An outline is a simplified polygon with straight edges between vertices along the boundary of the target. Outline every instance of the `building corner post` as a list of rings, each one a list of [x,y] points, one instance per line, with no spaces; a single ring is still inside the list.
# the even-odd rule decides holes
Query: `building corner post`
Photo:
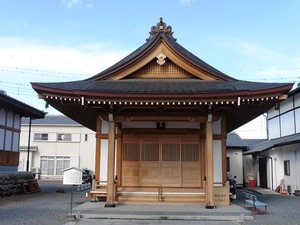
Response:
[[[113,117],[113,113],[109,113],[109,125],[108,144],[108,164],[107,183],[107,197],[105,207],[115,207],[115,175],[114,171],[115,165],[115,122]]]
[[[210,209],[215,208],[214,201],[214,165],[213,160],[214,162],[213,151],[213,130],[212,115],[208,113],[208,120],[206,124],[206,173],[206,208]]]

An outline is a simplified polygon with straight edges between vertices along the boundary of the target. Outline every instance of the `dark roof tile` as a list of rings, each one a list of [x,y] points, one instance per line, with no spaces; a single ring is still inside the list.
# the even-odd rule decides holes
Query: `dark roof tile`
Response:
[[[22,117],[41,118],[43,118],[44,117],[46,113],[35,108],[31,106],[16,99],[9,96],[3,91],[1,91],[0,94],[0,108],[4,108],[5,109],[10,110],[17,113]]]
[[[298,143],[300,143],[300,133],[296,134],[294,134],[283,137],[267,140],[261,143],[257,144],[253,146],[246,152],[244,154],[248,155],[253,154],[258,154],[262,152],[276,147],[293,144]]]
[[[248,144],[242,139],[241,138],[237,133],[231,133],[227,134],[227,141],[226,146],[229,147],[238,148],[236,147],[243,148],[247,148],[248,146]]]
[[[83,126],[81,125],[75,121],[66,116],[62,115],[46,115],[45,118],[40,119],[36,119],[32,120],[32,125],[59,125],[66,126],[64,125],[79,126]],[[26,125],[29,124],[29,118],[23,118],[21,123],[22,125]]]

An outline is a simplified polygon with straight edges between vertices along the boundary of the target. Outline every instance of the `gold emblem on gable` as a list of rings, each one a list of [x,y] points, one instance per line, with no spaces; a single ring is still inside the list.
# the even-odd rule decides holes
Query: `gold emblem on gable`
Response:
[[[157,62],[156,60],[157,64],[161,65],[162,67],[163,63],[164,65],[166,61],[165,60],[166,56],[162,53],[161,53],[156,56],[157,60]]]

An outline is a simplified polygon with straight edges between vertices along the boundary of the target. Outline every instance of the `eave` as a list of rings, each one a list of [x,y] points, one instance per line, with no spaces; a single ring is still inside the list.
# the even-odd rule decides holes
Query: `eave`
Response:
[[[268,110],[277,102],[284,99],[291,88],[293,84],[278,85],[273,88],[257,90],[243,90],[227,92],[211,93],[186,93],[188,94],[179,93],[173,94],[159,93],[119,93],[95,92],[83,90],[71,90],[52,88],[44,84],[34,84],[33,82],[32,87],[38,92],[40,97],[46,101],[55,108],[62,112],[66,115],[94,131],[95,127],[97,115],[106,115],[113,108],[117,115],[133,115],[148,116],[180,115],[193,116],[200,115],[205,116],[210,106],[215,114],[225,114],[227,122],[227,133],[250,121]]]
[[[47,114],[46,113],[35,108],[22,102],[4,94],[0,94],[0,108],[5,108],[3,109],[14,111],[12,112],[18,113],[21,117],[40,118],[45,118],[43,117]]]

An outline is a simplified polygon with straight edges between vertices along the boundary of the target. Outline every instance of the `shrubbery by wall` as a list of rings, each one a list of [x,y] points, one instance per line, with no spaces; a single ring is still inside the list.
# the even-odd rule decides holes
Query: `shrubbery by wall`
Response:
[[[29,172],[14,172],[4,171],[0,171],[0,197],[4,197],[8,196],[22,193],[23,191],[21,187],[21,181],[31,180],[35,178],[34,177],[33,173]]]

